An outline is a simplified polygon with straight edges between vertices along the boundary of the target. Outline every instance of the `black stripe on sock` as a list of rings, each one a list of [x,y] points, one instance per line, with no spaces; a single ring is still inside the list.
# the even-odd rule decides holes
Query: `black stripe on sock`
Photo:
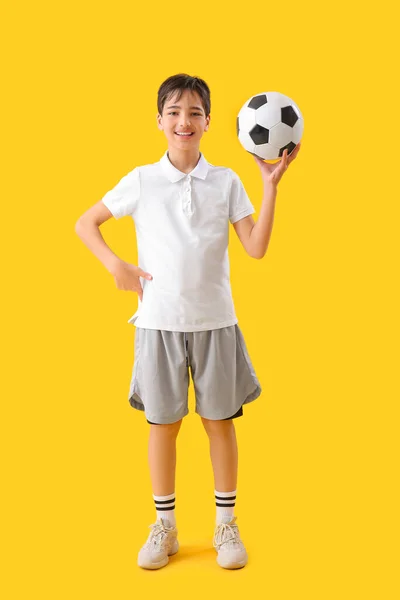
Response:
[[[175,509],[175,504],[174,506],[168,507],[157,507],[156,505],[156,510],[161,511],[167,511]]]
[[[218,503],[217,501],[216,506],[221,507],[234,507],[235,505],[235,503],[231,504],[226,504]]]
[[[175,498],[171,498],[170,500],[162,501],[154,499],[154,502],[157,504],[168,504],[172,502],[175,502]]]
[[[236,500],[236,495],[232,496],[224,497],[222,497],[215,495],[215,498],[218,500],[226,500],[228,501],[232,500]]]

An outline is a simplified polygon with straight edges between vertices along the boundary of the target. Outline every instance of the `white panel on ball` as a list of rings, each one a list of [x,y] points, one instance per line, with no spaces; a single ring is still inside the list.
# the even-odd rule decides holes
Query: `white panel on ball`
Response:
[[[277,149],[287,145],[292,141],[292,130],[293,128],[281,122],[271,128],[269,132],[269,143]]]
[[[266,143],[268,144],[258,145],[257,147],[257,151],[254,147],[254,151],[253,154],[255,154],[260,158],[264,159],[265,160],[273,160],[277,158],[278,156],[279,150],[271,145],[272,144]]]
[[[302,118],[296,122],[296,123],[293,128],[292,138],[293,142],[297,145],[301,140],[303,133],[304,126],[304,122]]]
[[[242,109],[239,114],[239,125],[240,129],[242,129],[246,131],[250,131],[256,124],[256,111],[245,106]]]
[[[266,103],[255,111],[254,110],[256,123],[265,127],[271,128],[279,123],[281,119],[281,107],[277,106],[273,106],[272,109],[269,103]]]
[[[250,136],[246,131],[241,130],[239,133],[239,140],[244,148],[249,152],[254,154],[255,152],[255,145]]]

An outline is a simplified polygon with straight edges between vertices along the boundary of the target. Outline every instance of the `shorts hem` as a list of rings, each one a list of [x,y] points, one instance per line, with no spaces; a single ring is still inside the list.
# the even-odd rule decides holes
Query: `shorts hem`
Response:
[[[128,399],[131,406],[136,409],[141,411],[145,411],[145,408],[142,402],[135,399],[135,397],[138,398],[140,397],[135,393],[134,393],[130,395],[129,399]]]
[[[243,403],[243,404],[247,404],[253,401],[258,398],[261,394],[262,393],[262,389],[260,385],[256,383],[256,387],[253,392],[250,393],[246,398]]]
[[[232,412],[230,410],[230,413],[226,416],[218,416],[208,417],[203,414],[200,413],[196,405],[195,412],[195,413],[199,415],[201,417],[210,420],[227,420],[231,418],[239,418],[244,415],[243,414],[243,404],[241,404],[238,409]],[[240,410],[240,414],[236,414],[239,412]]]
[[[245,398],[244,402],[240,405],[238,409],[230,415],[235,415],[240,409],[242,407],[246,404],[248,404],[256,399],[261,395],[262,389],[260,385],[256,385],[256,388]],[[200,413],[196,405],[195,411],[199,416],[211,420],[222,420],[232,418],[227,415],[208,417],[205,415]],[[241,414],[233,418],[238,418],[244,415]]]
[[[174,419],[173,421],[162,419],[161,420],[156,418],[157,417],[147,418],[150,416],[146,414],[146,418],[147,422],[153,422],[149,424],[172,424],[177,422],[184,418],[185,416],[189,414],[189,410],[187,410],[183,415],[179,417]]]
[[[233,415],[225,417],[224,416],[218,417],[208,417],[204,415],[197,411],[195,411],[199,416],[208,420],[217,421],[233,419],[236,419],[244,416],[244,414],[236,415],[236,413]]]

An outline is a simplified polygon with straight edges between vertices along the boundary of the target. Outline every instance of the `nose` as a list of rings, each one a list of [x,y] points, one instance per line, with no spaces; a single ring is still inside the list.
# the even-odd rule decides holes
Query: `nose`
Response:
[[[190,120],[189,116],[182,115],[179,120],[181,126],[190,125]]]

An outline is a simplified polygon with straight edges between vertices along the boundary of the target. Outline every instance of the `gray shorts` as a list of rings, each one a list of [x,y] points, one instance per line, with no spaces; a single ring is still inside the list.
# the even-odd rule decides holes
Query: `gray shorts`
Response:
[[[194,386],[196,403],[195,412],[205,418],[213,420],[223,420],[237,417],[243,414],[242,406],[258,398],[262,390],[249,357],[243,335],[238,324],[227,327],[204,331],[180,332],[140,328],[135,329],[135,338],[134,363],[128,398],[132,407],[145,412],[147,422],[154,424],[170,424],[182,419],[189,411],[188,406],[189,368]]]

